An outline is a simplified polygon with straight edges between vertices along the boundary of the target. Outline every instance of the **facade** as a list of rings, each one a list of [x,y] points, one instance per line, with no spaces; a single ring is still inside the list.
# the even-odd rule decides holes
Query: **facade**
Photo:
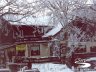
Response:
[[[27,25],[13,25],[8,22],[5,19],[3,23],[3,19],[2,18],[0,25],[1,26],[0,31],[0,55],[1,53],[0,58],[0,64],[4,64],[5,63],[6,65],[6,62],[17,62],[15,61],[19,59],[17,58],[33,58],[37,59],[42,58],[42,57],[47,58],[51,56],[50,51],[51,53],[50,49],[49,45],[48,47],[49,43],[50,39],[51,41],[50,37],[43,37],[45,38],[41,37],[49,30],[52,29],[52,26],[43,26],[39,25],[41,26],[29,25],[31,26]],[[4,24],[5,22],[5,26]],[[4,34],[5,33],[7,34]]]

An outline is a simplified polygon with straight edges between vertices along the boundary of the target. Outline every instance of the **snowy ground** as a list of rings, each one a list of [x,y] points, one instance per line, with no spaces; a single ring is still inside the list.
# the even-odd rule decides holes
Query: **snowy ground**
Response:
[[[37,68],[41,71],[39,72],[75,72],[73,71],[66,66],[67,65],[59,64],[48,63],[44,63],[42,64],[34,64],[33,63],[32,68]]]
[[[78,70],[70,69],[66,66],[66,64],[65,65],[64,64],[54,64],[54,63],[39,63],[39,64],[36,63],[36,64],[32,64],[32,69],[28,70],[27,71],[24,69],[23,68],[27,66],[24,66],[23,68],[20,69],[20,71],[17,72],[27,72],[27,71],[29,72],[30,71],[30,72],[33,71],[33,69],[38,69],[40,72],[96,72],[96,69],[92,70],[89,69],[87,71],[85,69],[79,69],[79,71]],[[6,71],[8,72],[9,71],[10,72],[10,69],[0,69],[0,72],[3,72],[3,71],[5,72]],[[23,70],[22,69],[23,69]]]

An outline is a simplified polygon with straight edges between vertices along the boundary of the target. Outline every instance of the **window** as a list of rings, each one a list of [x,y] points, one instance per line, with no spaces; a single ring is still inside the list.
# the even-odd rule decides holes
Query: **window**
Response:
[[[0,64],[3,64],[4,62],[5,57],[5,53],[4,50],[0,50]]]
[[[75,52],[78,53],[82,53],[86,52],[86,48],[77,48]]]
[[[16,48],[17,56],[25,56],[25,54],[26,44],[19,44],[21,45],[16,45]]]
[[[60,47],[61,55],[66,54],[66,47],[67,49],[66,44],[61,44]]]
[[[75,52],[78,53],[82,53],[86,52],[86,46],[85,45],[81,45],[77,48],[76,48]]]
[[[92,46],[94,47],[89,47],[91,48],[91,52],[96,52],[96,46]]]
[[[31,51],[31,56],[36,56],[40,55],[40,44],[31,44],[30,47],[29,51],[30,49]]]

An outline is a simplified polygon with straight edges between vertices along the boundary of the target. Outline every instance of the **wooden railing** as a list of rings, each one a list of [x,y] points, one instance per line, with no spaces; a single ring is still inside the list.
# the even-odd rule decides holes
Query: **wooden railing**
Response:
[[[64,62],[65,58],[66,57],[53,57],[41,58],[22,58],[16,57],[15,59],[15,63],[30,63],[28,62],[33,63],[43,63],[50,62],[59,63]]]

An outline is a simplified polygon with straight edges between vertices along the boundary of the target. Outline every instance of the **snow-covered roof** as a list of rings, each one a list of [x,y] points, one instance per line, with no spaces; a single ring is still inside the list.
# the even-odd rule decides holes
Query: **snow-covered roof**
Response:
[[[44,37],[53,36],[59,32],[62,28],[62,26],[59,22],[59,24],[57,24],[54,28],[44,35],[42,36]]]
[[[52,21],[50,20],[52,20],[50,16],[37,17],[29,16],[17,15],[13,15],[12,14],[4,16],[4,19],[8,20],[11,24],[16,25],[38,25],[43,26],[41,25],[46,26],[52,26]]]

